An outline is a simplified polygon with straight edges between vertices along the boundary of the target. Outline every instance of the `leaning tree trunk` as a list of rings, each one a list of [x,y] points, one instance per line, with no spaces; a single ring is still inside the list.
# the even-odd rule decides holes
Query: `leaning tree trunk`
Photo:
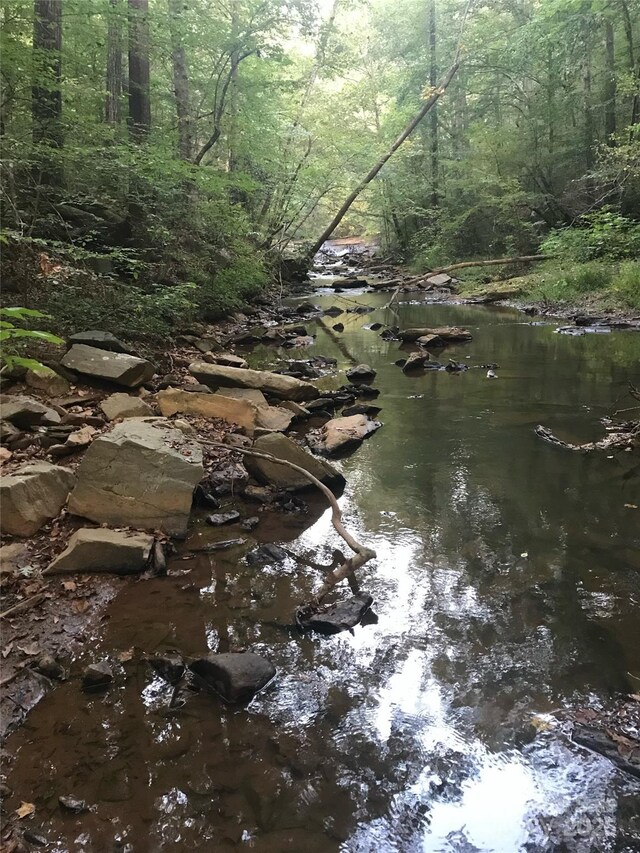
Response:
[[[309,251],[308,258],[310,259],[317,253],[324,243],[330,237],[360,194],[376,176],[393,155],[416,128],[444,93],[453,79],[460,65],[459,58],[457,55],[455,61],[436,89],[431,91],[420,110],[387,151],[378,161],[350,194],[345,201],[330,223]]]
[[[181,160],[190,161],[192,156],[193,141],[190,102],[190,90],[187,61],[183,38],[183,13],[186,5],[184,0],[168,0],[169,23],[171,36],[172,50],[173,77],[178,135],[178,147]]]
[[[62,0],[34,0],[34,19],[33,42],[34,66],[32,89],[32,136],[34,144],[41,147],[42,156],[39,177],[42,182],[54,185],[59,184],[62,178],[60,166],[52,152],[63,148],[61,73],[62,23]]]
[[[150,90],[149,31],[148,10],[148,0],[128,0],[129,14],[129,41],[128,54],[129,76],[129,122],[131,138],[136,142],[143,142],[149,134],[151,123]]]
[[[122,75],[122,30],[121,5],[120,0],[110,0],[107,37],[106,91],[105,112],[105,120],[107,124],[116,125],[120,123],[121,117]]]

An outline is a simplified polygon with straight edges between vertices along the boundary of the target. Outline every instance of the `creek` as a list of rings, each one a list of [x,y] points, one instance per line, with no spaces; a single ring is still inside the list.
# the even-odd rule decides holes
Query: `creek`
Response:
[[[629,332],[565,336],[510,309],[427,303],[422,298],[393,304],[402,327],[460,325],[472,330],[473,342],[448,347],[442,355],[470,366],[457,376],[436,370],[407,376],[394,363],[403,352],[364,326],[375,321],[396,323],[385,293],[336,295],[321,290],[311,300],[324,306],[370,305],[371,314],[343,313],[344,333],[331,333],[332,318],[317,324],[315,345],[295,356],[335,356],[341,370],[363,361],[376,368],[383,427],[340,464],[349,485],[341,499],[346,525],[378,555],[361,570],[360,587],[374,596],[373,613],[352,632],[329,637],[301,635],[290,627],[295,609],[322,582],[319,571],[292,559],[258,568],[242,560],[256,542],[278,542],[303,559],[329,564],[333,549],[342,547],[320,498],[311,495],[308,515],[269,513],[243,547],[183,559],[189,540],[170,564],[170,577],[126,584],[95,639],[88,639],[86,661],[109,656],[122,670],[107,694],[83,695],[74,679],[51,692],[7,743],[16,757],[9,780],[16,798],[37,804],[32,830],[44,834],[55,851],[243,850],[366,853],[570,851],[640,850],[640,785],[603,759],[571,743],[551,721],[550,712],[566,707],[606,704],[614,692],[638,687],[640,672],[640,509],[640,473],[634,453],[582,455],[551,446],[533,434],[539,422],[571,442],[601,438],[600,417],[633,403],[624,398],[628,381],[639,381],[640,335]],[[141,654],[171,648],[188,655],[248,648],[268,656],[278,667],[277,679],[246,708],[228,707],[209,695],[196,694],[181,708],[168,709],[171,690],[141,659]],[[93,810],[80,816],[61,812],[57,799],[69,793],[88,801]],[[199,519],[190,540],[248,536],[234,528],[212,530]],[[265,366],[288,354],[259,346],[250,353],[253,366]],[[473,365],[497,363],[497,381]],[[334,377],[322,381],[333,388],[344,381]]]

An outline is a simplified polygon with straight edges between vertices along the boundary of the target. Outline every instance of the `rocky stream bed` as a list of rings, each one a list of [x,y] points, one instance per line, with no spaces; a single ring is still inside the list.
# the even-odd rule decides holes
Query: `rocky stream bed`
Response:
[[[622,407],[627,384],[637,380],[640,337],[602,322],[567,327],[504,309],[452,304],[455,281],[443,274],[416,282],[379,262],[346,256],[327,258],[315,272],[314,291],[279,307],[260,306],[215,327],[187,328],[170,351],[146,358],[102,329],[76,334],[55,369],[28,372],[2,387],[2,705],[6,763],[4,840],[7,850],[169,849],[348,850],[638,850],[640,691],[638,517],[638,433],[630,429],[613,450],[578,458],[534,434],[540,420],[578,445],[602,436],[599,419]],[[308,475],[339,496],[345,528],[375,554],[336,587],[331,580],[354,552],[330,524],[326,501]],[[511,814],[499,827],[503,802]]]

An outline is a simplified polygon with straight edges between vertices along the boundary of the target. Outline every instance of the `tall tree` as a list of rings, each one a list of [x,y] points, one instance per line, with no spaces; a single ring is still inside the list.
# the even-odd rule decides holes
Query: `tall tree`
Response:
[[[129,91],[129,116],[130,132],[133,140],[139,142],[145,141],[150,131],[151,122],[150,87],[150,64],[149,13],[148,0],[128,0],[129,14],[129,34],[128,55],[129,77],[128,85]]]
[[[119,124],[121,119],[122,71],[122,33],[121,0],[110,0],[107,30],[106,96],[105,109],[105,119],[108,124]]]
[[[430,113],[431,156],[432,206],[436,208],[439,202],[439,151],[437,106],[434,106]],[[435,0],[429,0],[428,15],[430,70],[429,80],[430,88],[435,89],[437,82],[437,41],[436,4]]]
[[[62,21],[62,0],[35,0],[33,38],[34,67],[32,87],[32,134],[34,143],[54,149],[61,149],[63,144],[61,75]],[[48,183],[57,183],[61,177],[59,168],[53,162],[52,158],[44,152],[43,157],[43,175]]]
[[[184,42],[184,13],[187,6],[186,0],[168,0],[169,25],[172,49],[172,60],[173,82],[177,120],[178,140],[178,148],[181,159],[189,162],[192,155],[193,137],[188,67]]]

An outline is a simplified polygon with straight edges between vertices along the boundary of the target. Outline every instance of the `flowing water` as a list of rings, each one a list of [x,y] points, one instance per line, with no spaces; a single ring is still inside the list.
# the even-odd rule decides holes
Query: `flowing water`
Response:
[[[533,434],[539,422],[571,442],[602,437],[599,417],[633,402],[624,396],[628,380],[639,381],[640,335],[623,332],[566,337],[511,310],[417,303],[396,304],[401,326],[465,325],[473,331],[474,342],[451,347],[443,354],[472,366],[497,362],[499,379],[487,380],[486,369],[407,376],[395,365],[399,346],[362,327],[375,320],[396,322],[382,294],[317,297],[322,306],[364,304],[379,309],[368,315],[345,314],[343,335],[318,324],[316,344],[305,353],[338,357],[341,370],[363,360],[376,368],[383,428],[340,463],[349,484],[341,501],[347,525],[379,555],[361,571],[361,587],[376,598],[367,623],[335,637],[301,636],[290,627],[294,610],[321,583],[321,572],[296,559],[256,569],[242,560],[254,540],[235,550],[173,561],[169,578],[125,584],[85,661],[108,656],[118,669],[117,683],[104,695],[86,696],[72,679],[44,700],[8,745],[17,754],[10,780],[15,792],[11,807],[26,799],[38,807],[31,825],[57,851],[239,850],[365,853],[431,851],[640,851],[640,785],[605,760],[571,743],[544,715],[566,706],[606,703],[616,691],[629,689],[640,674],[640,509],[640,472],[631,455],[579,454],[548,445]],[[252,649],[270,657],[279,669],[275,682],[246,708],[227,707],[209,695],[195,694],[182,708],[168,709],[171,691],[139,657],[168,647],[195,656],[210,650]],[[327,564],[340,542],[320,501],[311,498],[309,515],[270,514],[253,535],[259,541],[278,541],[303,560]],[[93,810],[83,815],[62,814],[56,798],[70,794],[84,798]],[[250,356],[261,365],[292,354],[260,348]],[[217,532],[199,523],[193,537],[240,536],[232,527]]]

